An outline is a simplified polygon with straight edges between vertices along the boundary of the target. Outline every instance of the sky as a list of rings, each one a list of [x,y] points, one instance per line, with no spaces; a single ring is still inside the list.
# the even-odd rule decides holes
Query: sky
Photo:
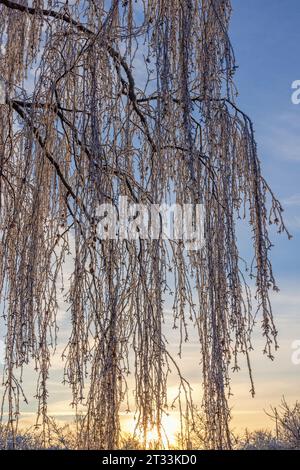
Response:
[[[251,117],[254,124],[256,138],[264,176],[285,208],[285,219],[288,228],[293,235],[293,239],[289,242],[286,236],[271,232],[271,237],[274,244],[272,259],[275,275],[281,292],[272,295],[275,321],[279,331],[279,341],[280,347],[273,362],[262,355],[263,343],[258,327],[254,336],[254,350],[251,357],[256,391],[255,397],[251,399],[250,386],[245,367],[233,377],[232,388],[234,395],[231,401],[233,420],[233,428],[240,432],[246,427],[250,429],[266,428],[272,426],[264,411],[269,409],[270,405],[277,406],[284,395],[290,404],[300,398],[300,364],[292,360],[300,336],[300,271],[299,267],[300,239],[300,105],[293,104],[291,100],[292,90],[291,85],[294,80],[300,80],[300,64],[298,51],[300,43],[300,0],[232,0],[233,11],[230,32],[231,41],[235,52],[238,67],[235,80],[239,93],[237,100],[238,106]],[[50,414],[61,419],[66,419],[69,400],[69,393],[61,385],[61,361],[58,354],[53,363],[53,371],[51,377]],[[186,347],[183,367],[195,390],[200,390],[199,374],[194,365],[199,353],[196,341]],[[34,406],[32,400],[23,418],[31,416]],[[170,395],[176,383],[175,377],[170,385]],[[65,315],[63,302],[61,308],[61,316]],[[123,421],[130,423],[131,418],[123,417]],[[246,240],[243,248],[246,252],[248,248]],[[30,371],[27,376],[30,383]]]
[[[300,2],[296,0],[232,0],[233,11],[230,32],[231,41],[235,52],[238,69],[236,73],[235,82],[239,91],[238,104],[253,120],[258,149],[264,175],[283,205],[286,224],[293,236],[291,242],[284,236],[271,232],[274,246],[272,253],[272,261],[280,292],[272,296],[274,314],[279,333],[280,348],[273,363],[261,355],[262,341],[257,332],[254,343],[255,350],[252,356],[256,394],[255,398],[251,400],[246,385],[246,378],[242,371],[234,380],[233,423],[238,429],[246,425],[250,428],[266,427],[270,424],[263,411],[271,405],[276,406],[284,395],[291,403],[300,397],[300,365],[294,364],[292,360],[293,348],[300,339],[300,272],[299,268],[300,254],[300,129],[300,106],[292,103],[292,81],[300,79],[299,45],[300,41]]]

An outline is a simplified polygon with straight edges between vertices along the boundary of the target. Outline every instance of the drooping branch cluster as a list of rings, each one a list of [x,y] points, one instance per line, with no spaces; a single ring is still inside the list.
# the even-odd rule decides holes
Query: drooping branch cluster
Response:
[[[232,80],[235,69],[234,57],[228,34],[230,0],[175,0],[111,1],[109,8],[104,0],[62,2],[37,0],[33,2],[0,0],[0,74],[6,85],[6,105],[0,105],[0,249],[1,253],[0,276],[3,310],[6,327],[6,352],[3,411],[7,406],[9,432],[15,432],[23,389],[19,373],[33,359],[38,373],[37,393],[38,413],[47,434],[48,377],[52,351],[57,341],[57,296],[67,254],[72,252],[74,267],[67,298],[72,328],[66,349],[65,380],[71,387],[74,407],[85,404],[86,413],[81,422],[78,445],[93,448],[117,448],[120,434],[119,410],[127,398],[129,372],[134,369],[136,415],[146,443],[148,430],[156,425],[159,438],[162,434],[161,416],[168,410],[167,383],[170,368],[175,368],[179,378],[179,404],[183,432],[192,416],[191,389],[168,350],[163,328],[165,295],[173,290],[174,325],[180,328],[180,344],[188,339],[188,322],[197,329],[203,378],[203,401],[207,447],[228,448],[230,444],[228,397],[231,367],[238,368],[238,353],[246,354],[252,383],[249,355],[253,322],[250,295],[241,265],[236,235],[236,218],[248,212],[253,241],[254,259],[251,274],[256,279],[256,296],[262,317],[262,331],[266,338],[266,352],[271,357],[276,335],[268,291],[276,287],[269,258],[270,243],[267,227],[270,221],[285,231],[281,215],[282,209],[261,174],[251,120],[235,105],[235,89]],[[97,229],[97,208],[104,203],[117,204],[120,194],[135,203],[160,204],[169,200],[182,204],[201,203],[205,206],[205,246],[199,251],[186,253],[182,243],[174,240],[146,240],[137,234],[136,240],[102,240]]]

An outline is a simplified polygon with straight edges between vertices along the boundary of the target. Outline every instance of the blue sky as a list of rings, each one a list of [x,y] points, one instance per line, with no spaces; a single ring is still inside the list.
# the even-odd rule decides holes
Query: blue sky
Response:
[[[272,260],[276,277],[280,288],[280,293],[272,296],[274,313],[279,333],[280,348],[273,364],[261,356],[262,341],[257,330],[254,343],[255,350],[252,356],[252,362],[256,387],[256,396],[252,401],[245,386],[246,378],[243,371],[234,380],[234,424],[238,426],[263,427],[270,425],[263,412],[271,404],[276,405],[284,394],[290,403],[300,398],[300,365],[293,364],[291,360],[292,342],[300,338],[300,297],[299,293],[300,281],[299,259],[300,247],[300,189],[299,185],[300,169],[300,105],[292,105],[291,96],[292,92],[291,85],[294,80],[300,79],[300,63],[299,58],[300,30],[299,26],[300,12],[300,0],[232,0],[233,11],[230,31],[230,35],[239,68],[236,73],[235,82],[239,91],[238,104],[253,120],[260,158],[264,175],[285,208],[285,218],[287,225],[293,236],[293,240],[288,241],[286,237],[271,231],[273,241],[275,245],[272,252]]]
[[[291,103],[291,85],[294,80],[300,80],[300,63],[298,50],[300,43],[300,0],[232,0],[233,11],[230,34],[238,66],[235,80],[239,93],[237,103],[253,120],[256,133],[256,138],[264,175],[285,208],[285,218],[289,229],[295,237],[289,242],[286,236],[272,232],[272,239],[275,245],[272,254],[274,270],[281,290],[279,294],[272,295],[275,319],[279,330],[280,349],[273,363],[262,356],[263,342],[257,329],[255,336],[252,362],[256,387],[256,398],[252,399],[249,392],[250,387],[245,368],[233,378],[233,423],[239,430],[247,426],[253,429],[270,425],[263,411],[272,404],[276,406],[284,394],[290,403],[300,398],[300,365],[293,364],[291,360],[293,341],[300,339],[300,191],[299,183],[300,171],[300,106]],[[61,387],[62,367],[61,359],[58,353],[53,361],[53,371],[51,375],[51,390],[49,410],[51,415],[66,417],[70,400],[69,393]],[[185,373],[191,380],[195,390],[199,388],[199,373],[195,369],[199,354],[196,342],[187,347],[184,364]],[[61,302],[59,315],[64,316],[65,305]],[[30,415],[34,409],[34,404],[31,399],[28,409]],[[27,376],[29,384],[32,379],[32,371],[28,371]],[[248,245],[243,248],[248,250]]]
[[[284,205],[287,224],[294,236],[293,241],[286,243],[285,237],[272,236],[275,243],[273,259],[275,269],[281,278],[299,278],[300,190],[299,184],[300,168],[300,106],[291,103],[291,85],[294,80],[300,79],[300,66],[299,55],[300,33],[299,23],[300,17],[300,0],[232,0],[233,12],[231,24],[231,38],[238,66],[235,80],[239,93],[238,102],[240,106],[253,120],[256,132],[256,138],[264,175]]]
[[[233,12],[231,27],[231,38],[239,68],[236,74],[236,83],[239,91],[238,104],[253,120],[256,131],[256,137],[264,175],[277,195],[283,202],[288,227],[295,237],[289,242],[286,236],[271,233],[275,245],[272,258],[275,272],[281,292],[272,296],[274,313],[279,333],[280,348],[273,363],[263,355],[264,340],[261,338],[259,322],[254,337],[254,350],[251,358],[256,389],[256,395],[253,400],[249,392],[250,386],[245,365],[241,362],[242,370],[233,377],[232,390],[234,394],[231,404],[233,408],[233,427],[240,431],[247,427],[251,429],[268,427],[272,425],[264,413],[272,405],[278,405],[283,395],[291,403],[300,398],[300,365],[293,364],[291,358],[293,352],[292,345],[295,340],[300,339],[300,292],[299,288],[300,216],[300,190],[299,186],[300,166],[300,106],[293,105],[291,101],[291,85],[294,80],[300,79],[300,63],[297,52],[300,41],[300,0],[232,0]],[[185,349],[181,366],[200,399],[201,393],[200,384],[201,380],[197,364],[199,356],[197,341],[192,342]],[[61,363],[58,359],[53,378],[54,393],[50,408],[56,416],[65,415],[68,402],[66,392],[62,392],[57,378],[61,369]],[[170,382],[169,394],[177,393],[176,378]],[[175,335],[170,341],[170,348],[177,352]],[[249,242],[242,240],[243,250],[249,251]],[[132,425],[132,418],[128,417],[129,429]]]

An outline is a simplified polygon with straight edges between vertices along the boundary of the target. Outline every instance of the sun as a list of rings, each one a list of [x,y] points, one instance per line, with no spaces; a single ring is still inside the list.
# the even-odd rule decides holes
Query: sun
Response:
[[[161,434],[161,438],[163,447],[168,448],[176,444],[176,435],[178,434],[180,425],[178,420],[173,416],[169,415],[165,415],[162,419]],[[148,430],[147,435],[146,444],[147,448],[153,448],[158,443],[159,439],[158,431],[156,427],[153,427]]]
[[[162,419],[161,433],[161,444],[158,444],[159,440],[159,434],[157,429],[155,425],[151,424],[148,428],[145,447],[147,449],[152,449],[156,448],[162,444],[162,448],[167,449],[171,447],[175,447],[177,442],[177,436],[180,431],[180,424],[179,413],[173,412],[168,415],[164,415]],[[136,424],[135,420],[133,416],[128,417],[123,420],[122,428],[125,433],[131,434],[133,429],[135,429],[134,435],[143,446],[144,440],[143,430],[136,428]]]

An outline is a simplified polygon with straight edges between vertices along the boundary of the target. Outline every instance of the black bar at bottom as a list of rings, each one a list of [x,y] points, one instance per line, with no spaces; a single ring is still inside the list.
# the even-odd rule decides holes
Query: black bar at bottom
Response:
[[[297,451],[272,451],[268,450],[250,451],[162,451],[134,451],[129,450],[113,451],[98,451],[38,450],[0,451],[0,458],[1,468],[3,464],[14,465],[31,465],[38,464],[38,468],[43,469],[43,465],[70,468],[78,467],[83,468],[99,468],[104,469],[110,466],[121,467],[131,469],[140,468],[146,466],[149,468],[154,465],[184,467],[182,468],[191,467],[204,469],[214,467],[220,468],[225,465],[234,465],[240,469],[241,465],[262,464],[263,460],[267,460],[269,468],[273,461],[277,464],[286,466],[293,463],[297,458]]]

